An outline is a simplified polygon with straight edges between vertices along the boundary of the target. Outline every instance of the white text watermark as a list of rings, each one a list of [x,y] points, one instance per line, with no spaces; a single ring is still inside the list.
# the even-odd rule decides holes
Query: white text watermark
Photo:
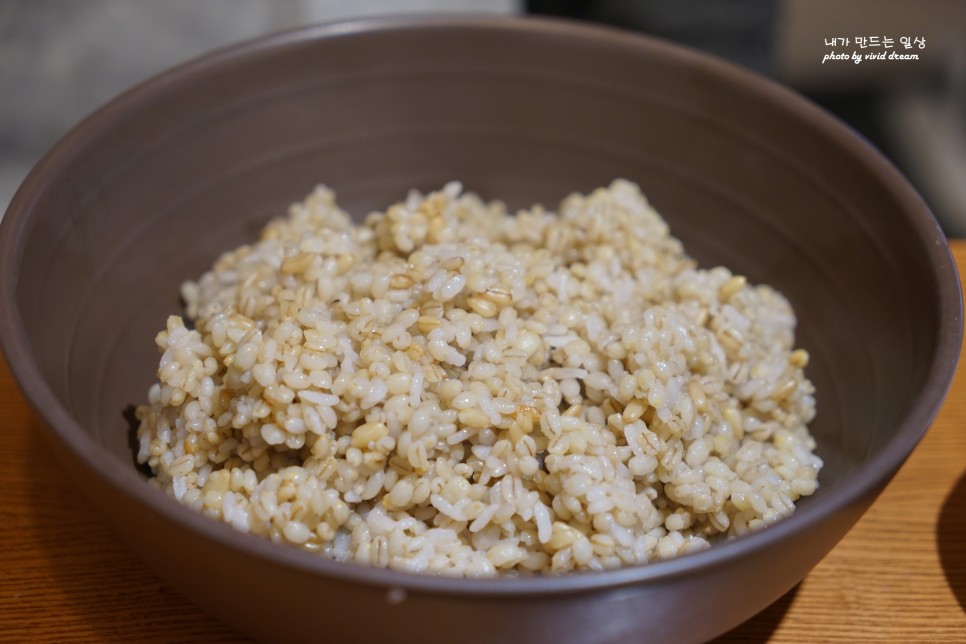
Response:
[[[920,55],[917,50],[925,49],[926,41],[925,36],[862,36],[840,37],[825,37],[825,46],[832,48],[823,55],[822,63],[837,61],[852,61],[855,65],[865,61],[888,60],[920,60]]]

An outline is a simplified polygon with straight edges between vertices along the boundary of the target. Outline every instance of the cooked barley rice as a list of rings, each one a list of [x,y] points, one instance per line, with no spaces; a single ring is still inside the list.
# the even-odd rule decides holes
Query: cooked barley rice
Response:
[[[796,499],[814,492],[821,463],[806,425],[814,416],[813,385],[802,375],[809,354],[793,347],[795,316],[783,295],[722,268],[698,269],[634,184],[618,179],[608,188],[565,198],[556,215],[538,206],[510,217],[500,203],[485,203],[454,182],[427,196],[416,193],[356,226],[323,186],[266,227],[257,243],[226,253],[197,281],[182,286],[192,330],[176,315],[155,339],[163,355],[147,404],[139,407],[139,459],[155,472],[151,482],[191,508],[244,531],[335,558],[408,571],[474,576],[506,572],[600,570],[666,558],[708,547],[712,540],[761,528],[793,512]]]

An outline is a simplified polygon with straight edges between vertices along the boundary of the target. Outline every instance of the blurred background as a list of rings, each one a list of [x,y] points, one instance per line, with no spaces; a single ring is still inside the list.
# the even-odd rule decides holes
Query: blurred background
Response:
[[[0,0],[0,214],[5,210],[17,187],[40,156],[77,121],[124,89],[168,67],[230,42],[304,24],[366,15],[428,13],[544,14],[608,24],[652,34],[709,52],[772,77],[796,89],[843,119],[891,158],[921,192],[950,236],[966,236],[966,0],[655,0],[84,0]],[[848,60],[825,57],[848,54]]]

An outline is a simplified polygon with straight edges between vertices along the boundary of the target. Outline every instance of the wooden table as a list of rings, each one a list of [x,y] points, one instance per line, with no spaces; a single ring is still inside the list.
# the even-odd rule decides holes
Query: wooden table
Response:
[[[841,543],[793,590],[750,621],[720,639],[724,642],[793,642],[850,641],[931,642],[966,641],[966,387],[966,368],[960,368],[944,406],[922,443],[876,503]],[[0,641],[246,641],[181,598],[128,553],[47,457],[46,447],[7,367],[0,359]],[[966,240],[951,244],[959,266],[966,267]]]

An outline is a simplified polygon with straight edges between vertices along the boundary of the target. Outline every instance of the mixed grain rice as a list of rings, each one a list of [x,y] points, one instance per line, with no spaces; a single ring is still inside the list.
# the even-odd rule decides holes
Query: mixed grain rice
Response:
[[[139,459],[155,472],[151,482],[188,506],[237,529],[338,559],[409,571],[475,576],[509,572],[599,570],[671,557],[708,547],[712,540],[763,527],[793,512],[796,499],[814,493],[821,464],[806,425],[814,416],[813,385],[802,375],[809,355],[793,346],[795,317],[786,299],[767,285],[754,286],[725,268],[699,269],[633,183],[617,180],[610,187],[563,200],[557,215],[538,206],[510,217],[501,203],[485,203],[453,182],[429,196],[416,193],[356,226],[323,186],[266,227],[257,243],[226,253],[197,281],[182,286],[191,325],[172,315],[156,340],[163,356],[147,405],[139,407]]]

